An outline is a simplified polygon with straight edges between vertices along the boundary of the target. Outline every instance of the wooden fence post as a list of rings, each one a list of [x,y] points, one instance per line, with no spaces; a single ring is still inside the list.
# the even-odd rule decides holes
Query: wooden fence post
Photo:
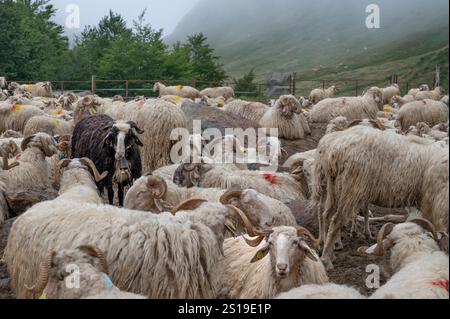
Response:
[[[93,95],[96,94],[96,76],[94,75],[92,75],[91,82],[91,92]]]
[[[129,82],[127,79],[125,82],[125,97],[128,98],[129,94]]]
[[[296,73],[295,71],[292,75],[292,95],[295,96],[296,94]]]
[[[60,86],[61,94],[64,94],[64,81],[60,81]]]
[[[436,66],[435,77],[434,82],[435,88],[438,87],[440,87],[440,66],[438,65]]]
[[[355,91],[356,91],[355,93],[357,97],[359,94],[359,80],[356,80],[355,83]]]
[[[191,86],[195,88],[196,88],[197,84],[197,80],[195,76],[193,76],[191,82]]]

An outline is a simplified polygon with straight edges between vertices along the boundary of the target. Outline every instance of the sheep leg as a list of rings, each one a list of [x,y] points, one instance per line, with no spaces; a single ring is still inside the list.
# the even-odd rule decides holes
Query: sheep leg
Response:
[[[364,232],[366,239],[372,239],[374,238],[371,232],[370,227],[370,218],[369,218],[371,213],[370,212],[367,206],[364,210]]]
[[[323,263],[327,270],[330,270],[334,269],[333,262],[335,258],[333,249],[338,235],[339,235],[341,230],[343,226],[343,220],[342,211],[343,213],[342,205],[339,205],[338,209],[332,218],[330,222],[329,230],[327,236],[323,251],[322,257],[321,259]]]
[[[118,195],[119,207],[123,207],[124,195],[124,188],[123,184],[119,184],[118,187]]]
[[[109,204],[112,205],[114,204],[114,192],[112,184],[111,186],[108,186],[107,190],[108,192],[108,196]]]

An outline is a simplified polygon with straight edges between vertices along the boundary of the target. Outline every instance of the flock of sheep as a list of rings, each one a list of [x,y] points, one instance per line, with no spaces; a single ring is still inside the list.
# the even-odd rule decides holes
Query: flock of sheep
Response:
[[[448,96],[441,96],[441,89],[423,85],[402,97],[397,84],[385,88],[371,87],[358,97],[334,97],[336,87],[314,90],[309,97],[282,96],[271,105],[236,99],[231,87],[210,88],[200,92],[193,87],[155,84],[154,89],[161,96],[154,99],[139,97],[127,102],[120,96],[105,99],[95,95],[80,96],[69,92],[55,98],[50,83],[27,85],[9,83],[8,90],[0,91],[0,226],[8,219],[15,218],[2,259],[10,276],[10,285],[18,298],[157,298],[198,299],[202,298],[367,299],[356,288],[331,283],[327,274],[334,266],[336,250],[342,249],[341,233],[350,225],[353,236],[360,222],[364,222],[363,235],[372,240],[370,221],[386,220],[372,247],[360,247],[359,254],[381,256],[389,252],[393,275],[369,298],[448,298],[449,264],[448,253],[449,179]],[[311,134],[311,123],[322,123],[327,129],[316,149],[292,155],[278,172],[253,171],[249,165],[223,164],[216,154],[203,157],[200,163],[172,163],[170,154],[175,142],[170,137],[174,129],[187,128],[186,103],[217,109],[219,113],[251,121],[255,128],[278,128],[280,138],[266,137],[255,151],[270,149],[276,158],[283,156],[283,141],[304,139]],[[319,221],[318,238],[313,235],[315,231],[298,224],[289,204],[298,200],[306,202]],[[416,208],[418,212],[405,215],[372,218],[369,204],[387,208]],[[232,135],[218,140],[201,142],[211,149],[218,144],[231,144],[235,156],[243,156],[251,151]],[[65,280],[74,274],[78,270],[80,284],[78,288],[68,287]],[[264,165],[271,161],[267,158],[258,164]],[[191,138],[187,147],[195,149]]]

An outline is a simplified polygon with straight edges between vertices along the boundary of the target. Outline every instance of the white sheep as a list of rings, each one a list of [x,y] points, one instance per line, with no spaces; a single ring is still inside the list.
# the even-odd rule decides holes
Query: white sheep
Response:
[[[277,173],[260,171],[240,170],[234,165],[186,164],[181,164],[174,175],[173,180],[177,185],[184,187],[193,187],[230,189],[237,186],[241,189],[253,189],[265,195],[278,200],[286,204],[298,200],[304,200],[306,196],[302,192],[300,183],[292,175],[285,173]]]
[[[212,88],[207,88],[201,91],[200,93],[201,95],[206,96],[210,98],[217,98],[222,97],[226,100],[230,99],[235,97],[235,93],[233,88],[231,87],[214,87]]]
[[[444,237],[448,244],[448,235],[437,233],[434,227],[428,220],[417,218],[402,224],[396,225],[389,223],[384,225],[378,236],[377,244],[366,250],[367,254],[373,254],[381,256],[387,251],[391,250],[390,262],[394,275],[369,298],[373,299],[449,299],[448,285],[449,281],[449,258],[447,254],[441,250],[437,242]]]
[[[176,86],[171,86],[167,87],[163,84],[159,82],[157,82],[154,86],[153,91],[155,92],[159,92],[159,96],[161,97],[167,95],[174,95],[194,100],[197,98],[201,98],[201,95],[199,91],[193,87],[180,85]]]
[[[403,136],[391,131],[383,131],[363,126],[357,126],[344,131],[326,135],[320,142],[316,153],[313,194],[313,206],[317,208],[319,216],[320,238],[324,245],[322,259],[328,267],[332,268],[333,247],[341,228],[355,219],[355,215],[361,210],[367,213],[369,204],[390,208],[397,207],[419,207],[426,218],[431,220],[437,229],[448,232],[448,192],[449,186],[448,149],[414,136]]]
[[[280,293],[305,284],[323,284],[329,281],[326,272],[315,250],[316,239],[304,227],[289,227],[283,226],[273,228],[273,232],[264,241],[264,237],[251,241],[240,238],[224,240],[224,250],[222,284],[223,285],[221,295],[236,299],[270,299]]]
[[[398,96],[400,95],[396,95],[394,96],[393,96],[390,102],[390,104],[393,108],[398,109],[399,109],[404,105],[411,102],[414,102],[415,100],[414,96],[410,95],[405,95],[404,97]]]
[[[264,114],[271,108],[267,105],[259,102],[252,102],[241,100],[233,100],[233,101],[226,103],[222,110],[233,115],[246,119],[255,123],[259,123]]]
[[[439,129],[440,125],[438,125],[432,128],[425,123],[421,122],[416,124],[416,127],[423,137],[430,138],[436,141],[440,141],[449,137],[448,128],[446,132],[438,129],[435,129],[435,127]]]
[[[176,206],[185,201],[194,198],[204,199],[213,202],[220,202],[225,205],[232,205],[237,207],[246,212],[253,224],[263,227],[286,225],[295,226],[297,223],[290,209],[285,205],[279,201],[259,193],[253,189],[241,190],[228,190],[212,188],[182,188],[175,185],[172,181],[159,176],[154,171],[153,175],[142,177],[134,183],[127,193],[124,203],[124,208],[135,210],[148,211],[158,214],[167,211],[172,211]]]
[[[337,91],[336,86],[331,86],[331,87],[324,89],[316,89],[312,90],[309,96],[309,100],[312,104],[316,104],[323,100],[328,98],[332,98]]]
[[[52,136],[59,135],[67,135],[72,134],[74,127],[74,123],[65,121],[65,120],[58,117],[45,115],[41,116],[35,116],[29,119],[26,124],[23,131],[25,137],[33,135],[39,133],[46,133]]]
[[[394,96],[399,96],[400,94],[400,90],[398,84],[395,83],[390,86],[382,89],[382,97],[383,103],[384,105],[389,104]]]
[[[336,300],[353,299],[367,299],[359,291],[354,288],[343,285],[329,283],[322,285],[306,285],[296,288],[284,293],[279,294],[275,299],[293,299],[306,300],[311,299],[315,300],[324,299],[328,300],[332,299]]]
[[[428,99],[438,101],[441,99],[441,88],[439,87],[437,87],[433,90],[424,90],[419,92],[415,95],[415,99],[420,101],[421,100],[426,100]]]
[[[273,107],[272,107],[264,114],[259,123],[260,128],[274,128],[278,129],[278,137],[290,140],[303,139],[307,135],[312,133],[305,115],[301,111],[301,105],[297,99],[292,95],[286,95],[279,98]]]
[[[101,200],[93,179],[88,171],[88,167],[77,161],[62,161],[62,170],[60,196],[54,200],[40,203],[34,206],[16,220],[12,227],[4,257],[11,279],[11,286],[16,291],[18,298],[29,298],[38,296],[25,288],[25,284],[34,283],[38,277],[39,262],[45,258],[46,252],[64,249],[73,249],[82,245],[93,245],[108,253],[107,259],[113,283],[120,289],[154,298],[196,299],[217,297],[221,274],[220,259],[224,237],[227,230],[234,233],[236,229],[235,222],[240,222],[244,224],[248,233],[254,236],[265,234],[254,229],[244,212],[235,207],[214,203],[208,203],[203,200],[194,200],[180,204],[175,212],[156,215],[146,212],[135,211],[99,204]],[[24,236],[27,237],[27,245],[23,245]]]
[[[428,85],[427,84],[423,84],[418,87],[420,88],[413,88],[409,90],[408,95],[410,95],[414,97],[415,98],[417,94],[418,93],[422,91],[429,91],[430,89]]]
[[[415,125],[420,122],[426,122],[429,126],[433,126],[442,123],[448,122],[449,118],[449,109],[447,105],[442,102],[428,99],[425,100],[416,101],[405,104],[399,111],[398,116],[398,120],[401,126],[402,130],[406,131],[411,126]]]
[[[39,277],[36,284],[28,288],[35,294],[40,295],[39,299],[144,299],[146,297],[122,291],[114,286],[108,274],[108,266],[106,260],[105,254],[96,247],[88,246],[81,246],[73,250],[64,250],[57,252],[52,252],[42,261]],[[76,285],[72,287],[67,285],[68,280],[75,280]]]
[[[31,105],[26,105],[14,103],[12,104],[8,101],[4,102],[0,102],[0,134],[4,132],[9,129],[16,131],[22,132],[28,120],[33,117],[36,116],[44,115],[43,111],[36,107]]]
[[[310,121],[314,123],[327,123],[336,117],[343,116],[350,120],[367,118],[368,119],[376,119],[378,112],[383,110],[382,95],[382,91],[378,88],[371,88],[365,92],[365,94],[361,97],[347,97],[324,99],[313,107],[309,114]]]

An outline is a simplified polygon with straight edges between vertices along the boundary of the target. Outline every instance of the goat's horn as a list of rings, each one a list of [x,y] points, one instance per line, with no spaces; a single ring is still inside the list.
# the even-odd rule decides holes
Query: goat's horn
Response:
[[[30,142],[36,135],[31,135],[23,139],[22,144],[21,142],[21,146],[22,152],[26,150],[28,147],[28,145]]]
[[[51,268],[52,266],[53,260],[56,254],[56,252],[51,252],[41,264],[40,267],[40,271],[38,280],[36,284],[30,287],[26,285],[25,286],[26,289],[30,291],[34,294],[40,294],[44,290],[47,285]]]
[[[77,248],[83,252],[84,252],[90,256],[97,258],[100,260],[101,270],[104,274],[109,275],[109,271],[108,266],[106,255],[103,251],[96,247],[87,245],[84,245]]]
[[[194,171],[196,167],[196,165],[194,164],[184,164],[184,167],[183,167],[185,171],[190,172]]]
[[[226,205],[231,204],[231,200],[235,199],[239,199],[242,195],[242,191],[240,190],[227,190],[220,198],[220,203],[223,203],[221,204]]]
[[[395,226],[396,225],[392,223],[388,223],[384,225],[383,226],[379,232],[377,238],[377,246],[374,253],[377,256],[383,256],[384,254],[384,246],[383,242],[386,237],[390,234]]]
[[[102,180],[107,177],[108,173],[107,171],[104,172],[100,175],[94,163],[88,158],[82,158],[81,157],[80,162],[89,167],[92,171],[96,182],[100,182]]]
[[[190,199],[181,203],[173,208],[171,212],[175,215],[177,212],[182,211],[189,211],[194,210],[201,206],[203,203],[208,202],[207,200],[197,198],[191,199]]]
[[[438,238],[436,230],[433,224],[429,221],[425,219],[421,218],[415,218],[411,220],[408,222],[414,223],[420,226],[424,229],[428,231],[432,234],[434,239],[437,240]]]

